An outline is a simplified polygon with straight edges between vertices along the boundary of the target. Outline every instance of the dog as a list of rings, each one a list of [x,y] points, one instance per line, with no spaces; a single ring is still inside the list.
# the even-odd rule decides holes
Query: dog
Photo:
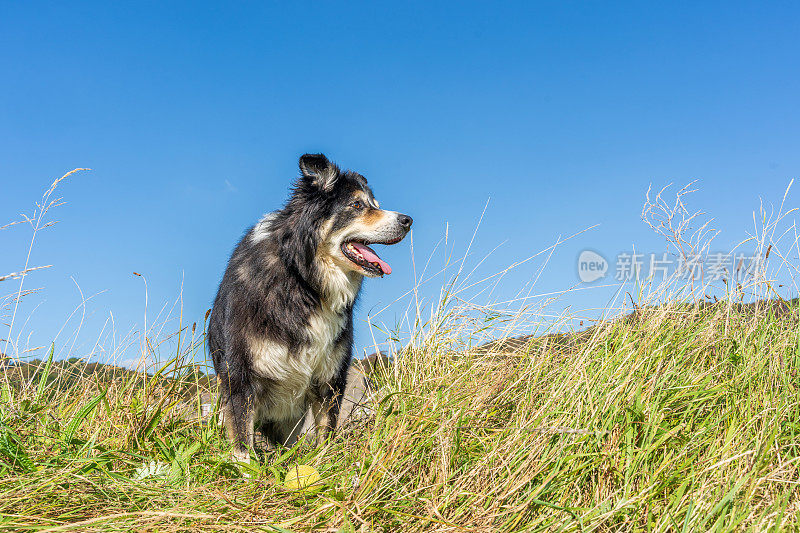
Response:
[[[257,427],[265,438],[268,450],[296,439],[306,413],[313,421],[312,442],[322,443],[336,424],[353,350],[353,311],[364,277],[380,277],[391,273],[392,269],[369,245],[398,243],[409,233],[413,221],[409,215],[381,209],[364,177],[356,172],[341,170],[322,154],[304,154],[299,161],[301,176],[295,183],[289,199],[283,209],[267,214],[246,233],[231,255],[213,305],[207,335],[208,347],[219,382],[222,421],[233,444],[234,460],[248,462]]]

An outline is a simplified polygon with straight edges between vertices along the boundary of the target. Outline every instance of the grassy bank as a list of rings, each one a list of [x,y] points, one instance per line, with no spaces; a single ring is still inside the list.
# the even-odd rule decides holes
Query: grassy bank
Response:
[[[601,324],[570,342],[552,336],[514,344],[512,349],[468,350],[456,313],[446,314],[380,378],[382,400],[373,419],[353,426],[319,449],[301,445],[250,467],[248,479],[228,459],[229,450],[215,424],[180,416],[166,379],[182,372],[178,357],[162,374],[107,382],[85,375],[73,394],[55,393],[33,381],[21,390],[3,382],[0,431],[0,528],[65,530],[180,530],[195,529],[290,531],[319,530],[369,531],[670,530],[793,529],[800,524],[797,462],[800,455],[799,375],[800,355],[796,306],[781,314],[766,306],[743,309],[723,303],[703,308],[670,306],[641,310],[634,318]],[[315,493],[285,491],[280,482],[291,465],[297,463],[314,465],[322,473],[323,488]],[[155,474],[144,475],[141,467],[150,463]]]

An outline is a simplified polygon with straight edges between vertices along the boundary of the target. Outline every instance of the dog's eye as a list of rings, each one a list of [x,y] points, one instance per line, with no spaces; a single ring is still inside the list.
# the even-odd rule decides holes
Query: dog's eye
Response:
[[[362,202],[360,201],[355,201],[351,203],[350,206],[351,207],[355,209],[363,209],[364,206]]]

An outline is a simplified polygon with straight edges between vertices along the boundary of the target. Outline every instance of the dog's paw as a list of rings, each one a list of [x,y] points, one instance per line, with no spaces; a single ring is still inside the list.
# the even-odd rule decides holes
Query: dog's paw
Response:
[[[252,477],[251,470],[251,458],[249,452],[240,452],[234,451],[231,455],[231,462],[238,466],[243,478],[248,479]]]

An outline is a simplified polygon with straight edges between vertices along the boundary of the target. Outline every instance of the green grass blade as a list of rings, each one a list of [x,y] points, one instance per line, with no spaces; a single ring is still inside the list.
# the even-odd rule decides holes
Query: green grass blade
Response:
[[[104,389],[103,391],[94,397],[87,403],[79,409],[79,410],[73,417],[65,429],[62,436],[62,441],[67,444],[71,442],[78,428],[88,416],[105,397],[107,393],[107,389]]]

